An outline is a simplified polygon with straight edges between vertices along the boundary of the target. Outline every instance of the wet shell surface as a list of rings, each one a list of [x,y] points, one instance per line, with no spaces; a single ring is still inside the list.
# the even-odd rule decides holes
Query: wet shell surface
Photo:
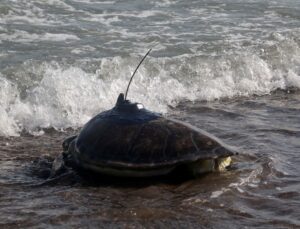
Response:
[[[132,103],[119,97],[117,104],[113,109],[103,112],[94,117],[84,126],[79,135],[66,140],[63,145],[67,159],[77,166],[91,171],[106,174],[119,176],[142,177],[168,174],[180,166],[186,167],[186,170],[194,174],[223,169],[229,165],[231,160],[230,157],[236,153],[232,149],[210,134],[181,121],[165,118],[159,114],[147,110],[143,108],[139,108],[138,104]]]

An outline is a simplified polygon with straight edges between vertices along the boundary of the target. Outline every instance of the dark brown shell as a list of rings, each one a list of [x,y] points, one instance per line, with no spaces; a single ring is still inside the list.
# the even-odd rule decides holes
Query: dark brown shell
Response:
[[[188,163],[202,159],[206,159],[222,157],[226,157],[235,154],[230,149],[214,137],[203,131],[195,128],[185,123],[175,120],[160,117],[153,120],[148,121],[144,123],[128,123],[130,124],[115,122],[114,120],[102,119],[93,122],[91,127],[86,126],[77,139],[76,144],[76,157],[78,162],[81,162],[100,165],[124,167],[140,168],[170,166],[182,163]],[[91,129],[98,130],[94,133]]]
[[[70,138],[65,141],[63,145],[68,151],[73,161],[79,166],[97,169],[101,167],[112,167],[138,169],[151,169],[159,167],[164,168],[173,167],[179,164],[195,162],[197,160],[231,156],[235,153],[219,140],[206,132],[196,128],[186,123],[176,120],[165,118],[159,114],[149,111],[144,108],[140,109],[137,104],[124,99],[124,95],[120,94],[116,106],[112,109],[101,113],[96,116],[87,123],[76,138]]]

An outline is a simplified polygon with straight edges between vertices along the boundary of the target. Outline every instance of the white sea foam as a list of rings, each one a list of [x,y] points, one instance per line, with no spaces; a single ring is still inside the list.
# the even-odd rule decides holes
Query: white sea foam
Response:
[[[20,130],[14,117],[10,116],[9,114],[10,110],[10,106],[11,104],[15,104],[19,101],[18,92],[16,86],[7,80],[5,79],[0,75],[0,128],[0,135],[5,136],[16,136]]]
[[[88,4],[95,4],[95,1],[93,0],[77,0],[73,2],[76,2]],[[114,1],[103,1],[99,2],[96,3],[100,4],[113,4],[116,2]]]
[[[25,22],[33,24],[37,24],[42,25],[49,24],[49,17],[46,18],[46,15],[44,14],[44,10],[36,6],[30,1],[14,1],[16,2],[11,1],[10,3],[11,5],[10,6],[7,14],[0,17],[0,23],[7,24],[11,24],[16,22],[23,23]]]
[[[210,198],[217,198],[223,194],[224,193],[230,190],[226,188],[222,188],[222,190],[220,190],[212,192]]]
[[[257,47],[252,48],[237,48],[227,52],[213,51],[205,54],[205,51],[199,52],[197,47],[200,43],[194,42],[194,54],[175,55],[169,58],[154,58],[149,57],[139,70],[131,86],[129,98],[135,101],[143,103],[148,109],[163,113],[168,112],[168,105],[175,106],[178,102],[186,99],[191,101],[200,100],[210,101],[215,99],[228,98],[239,96],[261,95],[268,94],[277,89],[286,89],[290,87],[300,88],[300,61],[299,30],[294,30],[293,34],[285,35],[275,32],[259,44],[261,52],[257,53]],[[127,57],[116,57],[99,59],[98,71],[88,72],[89,66],[89,61],[96,62],[93,58],[86,57],[84,65],[82,60],[77,60],[81,64],[66,65],[62,63],[48,62],[33,64],[29,66],[24,62],[23,67],[14,68],[14,74],[24,81],[39,81],[26,83],[22,82],[17,85],[8,80],[9,76],[4,75],[0,76],[0,103],[1,107],[0,126],[0,135],[16,135],[23,129],[30,132],[39,131],[43,128],[52,127],[57,129],[81,126],[95,114],[113,106],[119,92],[124,92],[128,80],[140,58],[135,55]],[[112,22],[120,21],[119,15],[132,16],[133,12],[114,13],[94,14],[84,14],[92,18],[100,18],[108,26],[107,34],[112,34],[114,39],[108,39],[104,41],[108,50],[120,51],[120,45],[114,45],[143,35],[143,32],[136,32],[127,27],[118,27],[110,26]],[[56,33],[52,32],[32,33],[15,29],[0,33],[0,40],[24,43],[47,41],[52,41],[65,43],[79,40],[80,38],[73,34]],[[21,7],[7,15],[32,17],[36,19],[42,17],[44,11],[33,8],[32,12],[22,11]],[[94,43],[76,44],[71,52],[75,54],[81,54],[88,51],[95,51]],[[164,36],[179,39],[175,49],[179,47],[184,36],[192,36],[191,31],[181,33],[183,38],[176,37],[171,33],[164,32]],[[141,12],[134,17],[148,17],[160,12],[155,10],[151,12]],[[165,42],[155,48],[162,53],[170,47]],[[243,40],[243,37],[234,37],[234,33],[228,43],[232,44],[238,40]],[[24,94],[23,84],[30,85]],[[245,23],[241,25],[247,27],[252,25]],[[136,50],[144,49],[140,45]],[[32,72],[23,70],[32,68]],[[16,52],[14,49],[6,52]],[[224,47],[223,43],[218,46]],[[105,21],[108,15],[109,20]],[[155,35],[160,38],[159,34]]]
[[[84,46],[82,47],[73,49],[71,52],[71,53],[78,54],[87,52],[91,52],[90,53],[96,50],[94,47],[90,46]]]
[[[53,8],[57,7],[61,10],[63,10],[66,12],[73,12],[76,10],[72,6],[60,0],[51,0],[47,1],[43,0],[20,0],[16,1],[10,1],[6,4],[8,7],[7,13],[6,13],[0,17],[0,23],[7,24],[22,24],[28,27],[28,24],[35,25],[54,25],[61,24],[57,17],[57,14],[50,12],[46,12],[50,7]],[[63,24],[67,24],[64,21]]]
[[[45,41],[53,41],[58,42],[72,40],[79,40],[81,39],[76,36],[71,34],[46,33],[40,34],[33,33],[29,33],[25,31],[18,31],[18,30],[11,34],[4,34],[6,33],[0,34],[0,39],[6,41],[10,41],[22,43],[30,42]]]
[[[58,129],[81,126],[95,114],[113,106],[119,93],[124,91],[129,78],[133,71],[139,59],[136,55],[125,58],[118,57],[110,58],[104,58],[100,60],[98,70],[93,73],[88,73],[79,67],[63,65],[53,62],[31,67],[26,65],[26,69],[32,69],[33,72],[22,72],[22,77],[26,78],[25,74],[41,74],[40,80],[27,89],[25,98],[20,98],[20,89],[2,75],[0,79],[1,108],[0,129],[0,135],[15,135],[24,129],[30,132],[39,133],[40,129],[51,127]],[[300,77],[297,67],[274,69],[271,63],[254,54],[248,54],[229,55],[208,58],[194,55],[187,55],[170,58],[153,58],[149,57],[139,70],[131,86],[128,97],[131,100],[143,103],[145,107],[151,110],[164,113],[168,111],[168,105],[176,106],[179,101],[186,99],[191,101],[200,100],[210,100],[240,96],[259,95],[267,94],[279,88],[284,89],[291,87],[300,87]],[[295,65],[299,60],[296,55],[293,59]]]
[[[173,4],[175,4],[178,2],[176,1],[172,0],[174,1],[167,0],[163,0],[161,1],[154,1],[154,4],[158,7],[164,7],[169,6]]]

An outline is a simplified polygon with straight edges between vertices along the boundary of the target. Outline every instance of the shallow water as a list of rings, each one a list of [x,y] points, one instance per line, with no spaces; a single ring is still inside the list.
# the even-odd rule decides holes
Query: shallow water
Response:
[[[300,107],[299,92],[288,93],[284,92],[277,92],[270,96],[255,97],[217,102],[203,102],[179,104],[172,116],[186,121],[198,127],[205,129],[219,137],[227,143],[238,147],[240,154],[234,158],[233,166],[226,172],[208,174],[193,180],[184,181],[166,180],[115,180],[99,179],[97,182],[80,177],[74,173],[64,175],[53,180],[44,179],[49,164],[61,149],[61,140],[77,131],[58,132],[54,130],[47,130],[44,135],[34,137],[25,133],[20,137],[1,137],[1,175],[0,179],[1,191],[0,199],[1,209],[1,226],[14,228],[59,226],[82,227],[176,227],[225,228],[257,227],[264,228],[295,228],[300,226],[299,215],[300,210],[299,150],[300,123],[299,112]]]
[[[49,1],[35,0],[4,1],[0,1],[0,227],[7,228],[80,228],[85,227],[140,228],[144,227],[221,228],[255,227],[260,228],[300,228],[300,158],[300,91],[300,6],[298,1],[265,0],[243,1],[236,0],[214,1],[134,1],[54,0]],[[71,172],[51,180],[46,180],[53,160],[60,152],[63,139],[78,132],[84,123],[94,115],[113,106],[119,93],[124,91],[130,76],[141,57],[152,46],[156,46],[139,70],[129,91],[129,100],[143,103],[147,108],[184,121],[212,133],[228,144],[237,148],[241,155],[235,157],[231,168],[224,172],[208,174],[193,180],[180,181],[163,179],[153,180],[129,180],[101,179],[94,181]]]

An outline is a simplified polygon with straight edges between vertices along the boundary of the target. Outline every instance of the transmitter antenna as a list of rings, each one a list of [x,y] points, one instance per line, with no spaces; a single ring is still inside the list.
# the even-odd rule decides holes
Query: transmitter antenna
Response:
[[[152,48],[149,49],[149,50],[142,59],[139,63],[132,75],[128,84],[125,94],[125,100],[126,100],[129,88],[133,78],[138,69],[142,63],[148,55],[152,50]]]

